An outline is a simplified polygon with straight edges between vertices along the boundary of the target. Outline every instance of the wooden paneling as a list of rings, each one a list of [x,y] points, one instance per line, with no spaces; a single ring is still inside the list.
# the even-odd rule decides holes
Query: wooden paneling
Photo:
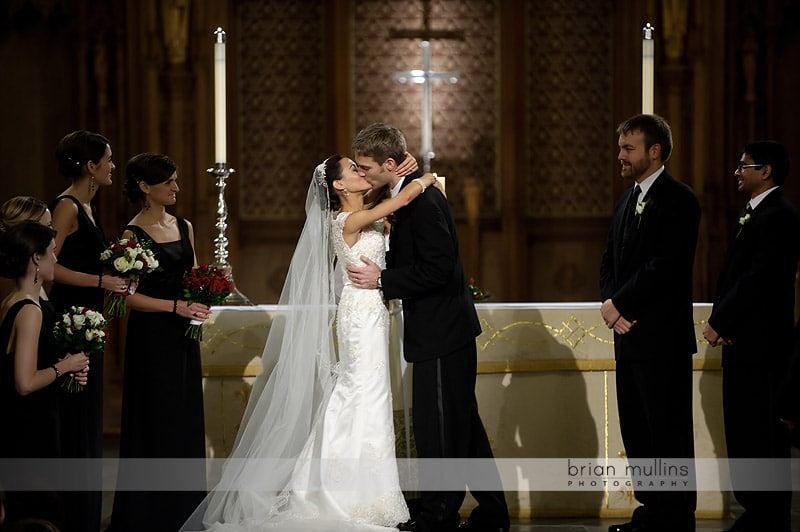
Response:
[[[237,170],[227,183],[229,256],[239,288],[256,303],[275,303],[303,220],[303,200],[313,168],[325,155],[348,152],[355,130],[375,120],[393,122],[406,132],[412,153],[419,149],[420,89],[395,83],[392,73],[422,65],[418,41],[389,39],[391,30],[420,29],[427,9],[431,30],[463,30],[464,40],[434,40],[433,69],[460,71],[459,84],[434,86],[434,169],[448,177],[448,197],[458,217],[462,253],[473,277],[499,301],[573,301],[597,299],[598,266],[613,205],[625,186],[616,163],[616,125],[640,110],[641,27],[649,20],[657,29],[655,110],[672,122],[676,149],[667,167],[696,190],[703,208],[695,280],[695,300],[710,300],[735,218],[745,200],[735,191],[731,170],[745,141],[772,137],[787,144],[798,167],[800,152],[795,96],[800,85],[800,13],[796,3],[763,0],[694,2],[613,0],[567,2],[563,0],[217,0],[168,3],[152,0],[6,2],[0,8],[0,57],[8,75],[0,90],[4,114],[0,136],[6,178],[0,182],[0,199],[30,193],[51,201],[66,185],[56,172],[53,150],[60,137],[76,128],[96,129],[110,138],[118,167],[113,185],[97,195],[100,217],[109,235],[118,234],[135,211],[121,195],[126,160],[142,151],[162,151],[178,161],[181,191],[175,213],[193,221],[199,262],[212,262],[218,191],[205,169],[214,164],[212,33],[220,25],[228,32],[228,164]],[[478,223],[471,225],[465,216],[464,183],[473,176],[480,186]],[[165,10],[180,5],[189,13],[186,28],[171,29]],[[790,175],[786,193],[800,205],[800,187]]]

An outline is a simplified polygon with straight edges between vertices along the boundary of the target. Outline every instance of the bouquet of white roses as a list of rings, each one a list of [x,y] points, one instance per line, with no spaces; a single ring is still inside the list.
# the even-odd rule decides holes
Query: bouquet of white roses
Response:
[[[103,266],[114,272],[115,274],[129,279],[130,283],[128,290],[124,293],[110,292],[108,301],[105,307],[106,313],[111,317],[121,317],[125,315],[126,309],[126,295],[134,294],[136,290],[140,276],[156,270],[159,264],[150,248],[149,243],[140,243],[134,234],[129,238],[120,238],[110,244],[100,255],[100,260]]]
[[[71,306],[63,315],[61,319],[54,327],[54,337],[58,346],[67,353],[83,352],[87,354],[98,352],[102,352],[106,341],[105,329],[107,322],[102,313],[87,307]],[[62,388],[69,392],[74,393],[81,391],[82,387],[71,374],[62,384]]]

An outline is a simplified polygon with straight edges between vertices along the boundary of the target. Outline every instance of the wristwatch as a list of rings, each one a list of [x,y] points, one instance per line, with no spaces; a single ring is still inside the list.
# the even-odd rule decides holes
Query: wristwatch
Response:
[[[381,274],[380,273],[376,280],[377,288],[377,289],[381,290],[382,288],[381,278]]]

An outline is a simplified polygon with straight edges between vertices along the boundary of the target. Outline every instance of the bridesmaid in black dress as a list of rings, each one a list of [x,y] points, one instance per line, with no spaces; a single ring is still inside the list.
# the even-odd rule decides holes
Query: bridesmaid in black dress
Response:
[[[55,281],[51,289],[50,296],[60,313],[72,305],[84,306],[102,311],[104,290],[122,291],[127,289],[127,280],[120,277],[103,274],[99,256],[108,244],[92,203],[99,187],[111,185],[115,167],[109,142],[103,135],[82,130],[67,134],[59,143],[56,153],[60,174],[71,180],[70,186],[52,202],[51,208],[53,215],[53,228],[57,230],[56,240],[58,260],[55,271]],[[73,458],[102,458],[103,380],[103,353],[93,353],[90,361],[93,377],[82,392],[76,394],[62,393],[60,399],[61,404],[62,456]],[[102,469],[98,460],[85,468],[85,478],[77,479],[87,486],[98,486],[98,491],[72,491],[65,493],[66,521],[64,532],[98,532],[100,528],[102,504]]]
[[[68,355],[62,360],[57,359],[52,331],[56,315],[41,296],[43,283],[52,281],[56,260],[54,230],[36,221],[24,221],[10,227],[3,218],[4,231],[0,239],[0,275],[14,280],[15,287],[0,305],[0,345],[5,346],[0,353],[0,404],[3,410],[0,444],[0,458],[58,458],[60,454],[57,382],[60,376],[69,372],[79,372],[81,382],[85,383],[88,358],[84,353]],[[46,477],[38,473],[12,471],[13,478],[0,478],[10,489],[5,500],[7,522],[30,517],[42,518],[61,526],[63,515],[60,498],[51,488],[58,479],[58,472],[50,468]]]
[[[4,202],[0,208],[0,231],[5,231],[21,223],[31,221],[37,222],[48,227],[52,227],[52,215],[46,203],[38,198],[30,196],[16,196]],[[2,289],[0,293],[9,293],[13,288],[14,282],[2,280]],[[50,299],[42,285],[40,293],[40,298],[46,300]],[[52,306],[49,300],[47,305]]]
[[[205,496],[205,438],[201,366],[199,342],[184,336],[190,319],[205,321],[211,310],[205,305],[181,300],[181,281],[185,272],[196,266],[193,229],[190,222],[167,213],[165,208],[175,204],[178,190],[176,164],[165,155],[146,153],[133,157],[127,164],[125,190],[131,202],[141,204],[141,210],[130,222],[123,236],[135,234],[141,242],[152,241],[151,247],[161,269],[141,277],[136,293],[128,298],[129,317],[126,340],[120,446],[120,466],[111,522],[107,531],[177,531]],[[158,461],[128,463],[131,458],[187,458],[195,460],[165,463]],[[167,483],[178,480],[193,491],[171,491]],[[148,491],[127,491],[134,485],[147,487]]]

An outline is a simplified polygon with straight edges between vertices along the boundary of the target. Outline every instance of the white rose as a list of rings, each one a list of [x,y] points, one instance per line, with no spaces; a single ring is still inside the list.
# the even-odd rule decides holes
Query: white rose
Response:
[[[137,257],[139,249],[135,248],[126,248],[125,251],[125,255],[131,260],[135,259]]]
[[[112,253],[110,250],[106,249],[106,250],[102,252],[100,256],[100,260],[105,260],[109,259],[112,255]]]
[[[144,263],[140,260],[136,260],[133,265],[133,268],[137,270],[142,270],[144,266]]]
[[[119,257],[113,261],[113,265],[115,269],[119,272],[124,273],[130,269],[130,265],[128,261],[125,257]]]
[[[75,326],[76,329],[81,329],[84,327],[85,323],[85,316],[81,314],[78,314],[73,317],[73,322]]]
[[[85,337],[87,341],[92,341],[96,336],[96,331],[93,329],[87,329],[85,332]]]
[[[101,328],[104,324],[104,319],[100,313],[93,311],[91,311],[86,315],[91,326],[95,328]]]

